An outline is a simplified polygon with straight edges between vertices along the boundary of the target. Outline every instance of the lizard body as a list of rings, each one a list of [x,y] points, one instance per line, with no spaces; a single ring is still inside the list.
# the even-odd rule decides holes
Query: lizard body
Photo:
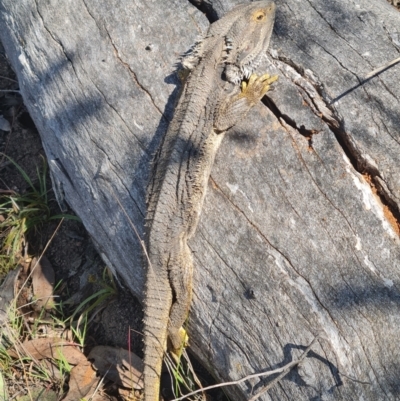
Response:
[[[194,234],[199,219],[208,181],[216,152],[226,131],[242,119],[250,108],[260,100],[277,78],[266,75],[259,77],[251,74],[266,53],[273,27],[276,5],[270,0],[265,0],[240,5],[211,25],[205,37],[182,62],[188,73],[172,120],[154,163],[154,173],[148,188],[146,227],[146,247],[148,259],[144,317],[144,401],[159,401],[159,382],[163,356],[167,347],[177,354],[185,340],[185,333],[182,327],[188,315],[191,299],[193,261],[186,241]],[[249,78],[248,82],[240,84],[244,78]]]

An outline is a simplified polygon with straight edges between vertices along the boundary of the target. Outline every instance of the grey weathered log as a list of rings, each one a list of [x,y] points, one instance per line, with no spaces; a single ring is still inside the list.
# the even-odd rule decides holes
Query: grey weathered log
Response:
[[[383,0],[348,2],[344,0],[277,1],[278,9],[268,66],[259,67],[281,76],[274,92],[226,137],[217,156],[199,227],[190,246],[195,256],[194,298],[188,326],[193,351],[220,380],[233,380],[254,372],[276,368],[297,357],[319,331],[323,335],[304,364],[264,395],[262,400],[352,400],[394,400],[400,398],[400,345],[398,339],[400,324],[400,245],[398,225],[400,202],[400,65],[395,66],[359,86],[365,74],[399,56],[400,41],[400,13]],[[0,35],[19,80],[24,100],[41,134],[55,183],[63,191],[65,199],[82,219],[106,262],[139,298],[143,285],[140,243],[116,199],[120,201],[139,233],[143,233],[144,193],[152,156],[168,124],[178,89],[173,67],[180,53],[184,53],[207,26],[206,17],[187,1],[136,1],[72,0],[67,2],[36,0],[1,0],[0,5]],[[232,399],[246,399],[264,383],[260,379],[229,389]],[[214,2],[216,16],[231,7],[235,1]]]

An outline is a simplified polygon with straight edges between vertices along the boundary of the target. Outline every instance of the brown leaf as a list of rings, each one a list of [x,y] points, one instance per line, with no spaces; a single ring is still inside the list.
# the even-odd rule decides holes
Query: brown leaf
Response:
[[[63,376],[59,369],[57,368],[56,363],[48,359],[44,359],[39,362],[39,363],[43,370],[47,372],[51,377],[52,378],[57,380],[61,380]]]
[[[56,393],[52,390],[46,388],[40,387],[36,387],[34,388],[30,388],[28,394],[20,396],[19,396],[14,400],[19,401],[30,401],[34,400],[47,401],[57,401],[58,398]]]
[[[32,273],[31,277],[32,279],[33,293],[36,300],[37,300],[33,307],[34,310],[40,310],[43,308],[47,309],[52,309],[54,306],[53,296],[53,292],[55,280],[55,276],[53,268],[51,264],[45,256],[43,256],[38,263],[38,258],[33,258],[31,265]]]
[[[39,338],[24,342],[21,346],[20,352],[32,357],[34,359],[40,360],[45,358],[58,359],[65,359],[70,365],[78,365],[81,361],[86,361],[86,357],[76,347],[73,343],[57,338],[48,337],[50,338]]]
[[[69,387],[69,391],[67,395],[62,401],[75,401],[85,397],[90,393],[93,393],[96,387],[98,379],[96,377],[96,371],[92,367],[90,362],[86,359],[73,368],[70,373]]]
[[[95,390],[93,393],[91,392],[88,393],[88,399],[91,401],[117,401],[121,399],[122,398],[116,398],[116,397],[105,393],[103,389],[97,389],[99,390]],[[140,399],[136,399],[134,400],[130,400],[133,401],[137,401]],[[126,399],[126,401],[131,401],[127,399]]]
[[[119,385],[124,387],[138,389],[143,389],[142,373],[143,371],[143,362],[137,355],[124,349],[107,346],[95,346],[89,354],[88,359],[92,361],[94,367],[101,375],[105,375],[108,379],[113,381]]]

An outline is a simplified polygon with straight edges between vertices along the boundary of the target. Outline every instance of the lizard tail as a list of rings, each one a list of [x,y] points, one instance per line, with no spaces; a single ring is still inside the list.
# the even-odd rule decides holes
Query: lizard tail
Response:
[[[144,351],[144,389],[145,387],[144,401],[159,401],[160,383],[160,379],[163,357],[166,349],[167,339],[167,328],[172,300],[172,292],[167,278],[163,279],[155,274],[150,268],[148,274],[146,288],[146,300],[144,322],[144,342],[145,346]]]

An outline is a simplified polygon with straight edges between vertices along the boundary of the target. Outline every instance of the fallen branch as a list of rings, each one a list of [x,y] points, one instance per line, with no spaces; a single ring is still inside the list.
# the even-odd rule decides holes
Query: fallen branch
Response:
[[[278,373],[282,373],[272,381],[258,393],[248,400],[250,401],[254,401],[267,391],[277,382],[282,378],[294,367],[301,363],[305,358],[317,340],[321,336],[318,334],[313,340],[303,353],[298,360],[293,361],[280,368],[271,371],[254,374],[249,375],[239,380],[222,383],[206,387],[192,392],[178,398],[173,399],[172,401],[179,401],[201,392],[216,388],[228,386],[232,385],[236,385],[245,381],[255,378],[262,377],[267,377]]]

